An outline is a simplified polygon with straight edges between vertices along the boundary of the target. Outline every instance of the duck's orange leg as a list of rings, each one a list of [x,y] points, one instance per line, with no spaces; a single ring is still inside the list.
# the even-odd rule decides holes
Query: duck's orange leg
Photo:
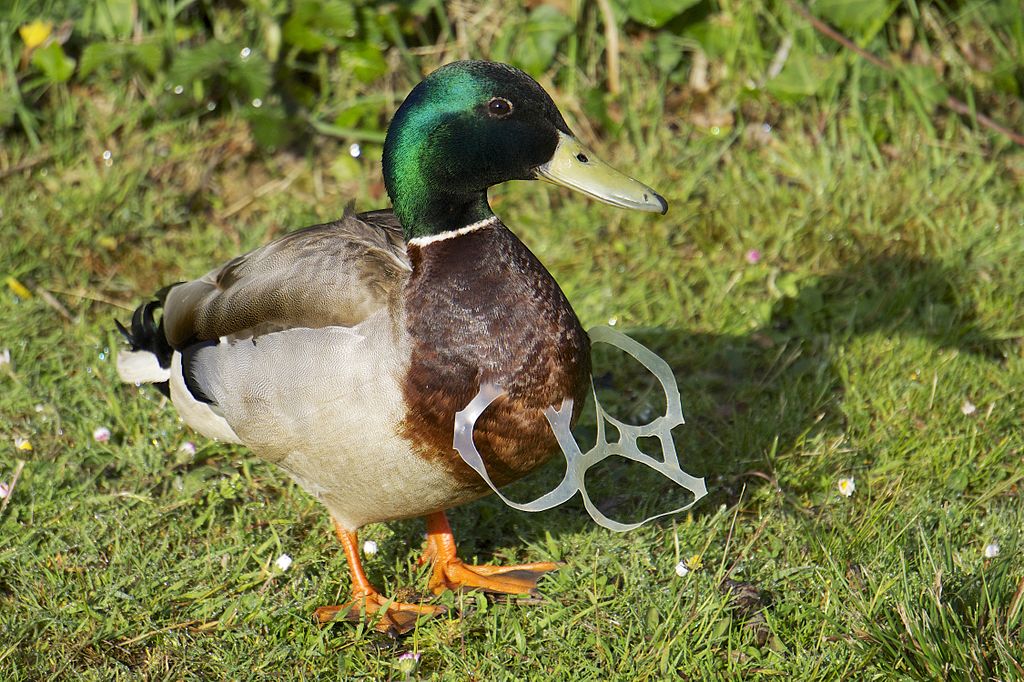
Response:
[[[429,584],[430,589],[436,594],[449,590],[479,589],[500,594],[533,594],[541,576],[558,568],[560,564],[548,562],[509,566],[466,565],[459,559],[453,534],[444,512],[437,512],[427,516],[427,544],[424,558],[434,564]]]
[[[353,600],[341,605],[319,607],[314,613],[315,620],[322,624],[340,618],[350,621],[357,622],[362,619],[363,611],[368,617],[377,616],[373,626],[380,631],[395,635],[403,634],[413,629],[418,618],[435,616],[445,611],[444,607],[395,602],[384,597],[368,580],[362,567],[358,551],[358,542],[356,532],[346,530],[334,521],[335,534],[342,545],[350,568]]]

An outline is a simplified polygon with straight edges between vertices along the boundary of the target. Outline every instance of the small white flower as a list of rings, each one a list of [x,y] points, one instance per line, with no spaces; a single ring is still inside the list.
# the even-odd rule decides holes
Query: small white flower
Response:
[[[363,544],[363,553],[368,556],[375,555],[378,551],[378,546],[376,542],[372,540],[366,540]]]
[[[397,664],[398,668],[406,677],[406,679],[411,679],[411,675],[415,672],[420,662],[421,654],[412,652],[405,652],[398,657]]]
[[[846,497],[851,497],[854,493],[856,489],[855,481],[853,477],[845,478],[839,478],[838,485],[839,493]]]
[[[291,557],[286,553],[282,553],[275,561],[275,565],[282,571],[287,571],[291,565],[293,561]]]
[[[961,412],[965,415],[971,415],[975,413],[977,409],[975,405],[969,400],[965,400],[961,407]]]
[[[0,482],[0,499],[8,497],[10,493],[10,485],[6,482]]]
[[[984,551],[984,558],[989,559],[994,558],[999,555],[1000,551],[1000,546],[997,542],[993,541],[985,546]]]
[[[178,449],[179,452],[186,455],[191,456],[195,455],[196,447],[194,443],[190,441],[185,441]]]
[[[0,366],[7,365],[11,364],[11,359],[10,350],[6,348],[0,351]]]
[[[690,571],[690,569],[685,561],[681,561],[675,565],[675,571],[678,576],[683,577],[687,575]]]
[[[105,443],[109,441],[111,436],[111,431],[106,427],[98,427],[93,431],[92,436],[94,440],[99,443]]]

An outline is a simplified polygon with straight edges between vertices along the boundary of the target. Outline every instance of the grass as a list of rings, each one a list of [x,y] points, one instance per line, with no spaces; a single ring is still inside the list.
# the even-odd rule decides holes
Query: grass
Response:
[[[733,127],[715,132],[690,123],[690,108],[669,106],[649,84],[674,87],[656,65],[624,57],[622,133],[588,137],[602,157],[664,192],[672,207],[665,218],[629,214],[535,183],[512,183],[493,192],[495,209],[547,263],[587,327],[612,321],[666,358],[678,376],[687,423],[675,433],[685,467],[707,478],[710,495],[691,512],[619,536],[594,526],[576,500],[547,514],[520,514],[489,498],[450,513],[463,556],[484,561],[560,560],[567,565],[544,581],[540,604],[493,603],[476,595],[444,596],[452,611],[397,642],[348,623],[319,628],[308,620],[314,607],[346,598],[346,566],[322,509],[275,468],[238,449],[204,441],[185,430],[156,393],[118,384],[111,358],[121,345],[112,324],[146,295],[298,226],[337,217],[352,198],[361,209],[385,205],[373,142],[353,161],[344,142],[320,138],[301,154],[259,152],[243,117],[155,117],[130,88],[77,88],[56,104],[73,125],[42,132],[43,152],[14,136],[0,153],[3,167],[43,159],[0,180],[1,272],[31,289],[28,299],[9,288],[0,294],[0,348],[11,352],[0,373],[0,480],[9,482],[19,459],[25,466],[0,515],[0,668],[4,679],[404,679],[399,653],[421,653],[417,679],[1012,679],[1023,678],[1024,576],[1020,490],[1024,477],[1024,283],[1019,274],[1024,261],[1024,153],[962,119],[934,115],[924,127],[918,106],[895,90],[872,90],[870,105],[842,90],[797,106],[750,101]],[[416,564],[423,526],[411,521],[365,528],[381,550],[365,562],[372,581],[398,596],[425,590],[426,572]],[[662,479],[614,463],[588,483],[595,500],[619,519],[636,519],[678,502]],[[633,418],[659,409],[643,371],[602,352],[597,370],[621,414]],[[559,474],[554,464],[514,490],[523,498],[552,487]],[[581,101],[562,95],[559,102],[583,131]],[[674,566],[696,555],[701,566],[679,578]],[[841,476],[857,481],[853,497],[838,494]],[[295,560],[286,572],[273,565],[282,552]],[[91,436],[102,425],[113,433],[105,444]],[[401,97],[401,84],[388,84],[379,93]],[[15,438],[29,438],[32,451],[14,449]]]

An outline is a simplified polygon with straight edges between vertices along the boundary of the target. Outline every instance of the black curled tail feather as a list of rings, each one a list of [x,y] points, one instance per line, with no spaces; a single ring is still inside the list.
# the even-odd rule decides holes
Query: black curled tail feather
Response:
[[[155,294],[156,298],[141,305],[133,312],[130,329],[115,319],[116,327],[129,344],[133,352],[145,352],[154,355],[161,369],[169,369],[175,349],[168,343],[165,332],[163,314],[157,320],[157,311],[162,309],[168,293],[176,284],[162,289]],[[180,350],[182,354],[182,377],[186,387],[197,401],[209,404],[215,404],[192,375],[191,364],[197,352],[206,347],[218,345],[218,340],[193,343]],[[164,381],[151,383],[165,396],[170,397],[169,382]]]
[[[130,345],[132,351],[147,352],[155,356],[160,367],[164,369],[170,368],[173,350],[167,341],[164,332],[162,314],[158,322],[156,318],[156,311],[160,310],[163,305],[161,295],[160,300],[151,300],[139,306],[133,313],[130,328],[126,328],[120,321],[115,320],[115,324],[118,330]],[[164,381],[151,384],[166,397],[170,397],[169,382]]]
[[[162,315],[158,322],[154,313],[163,307],[162,300],[151,300],[139,306],[133,313],[130,329],[126,329],[119,321],[115,320],[115,324],[120,332],[129,343],[132,351],[147,351],[156,356],[161,367],[166,369],[170,367],[173,349],[168,343],[165,336]]]

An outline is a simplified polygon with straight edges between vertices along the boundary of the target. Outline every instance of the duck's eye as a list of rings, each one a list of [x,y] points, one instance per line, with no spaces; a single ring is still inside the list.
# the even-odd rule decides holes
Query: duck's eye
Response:
[[[493,117],[502,118],[507,116],[513,112],[513,104],[508,100],[502,97],[494,97],[489,100],[487,107],[489,114]]]

